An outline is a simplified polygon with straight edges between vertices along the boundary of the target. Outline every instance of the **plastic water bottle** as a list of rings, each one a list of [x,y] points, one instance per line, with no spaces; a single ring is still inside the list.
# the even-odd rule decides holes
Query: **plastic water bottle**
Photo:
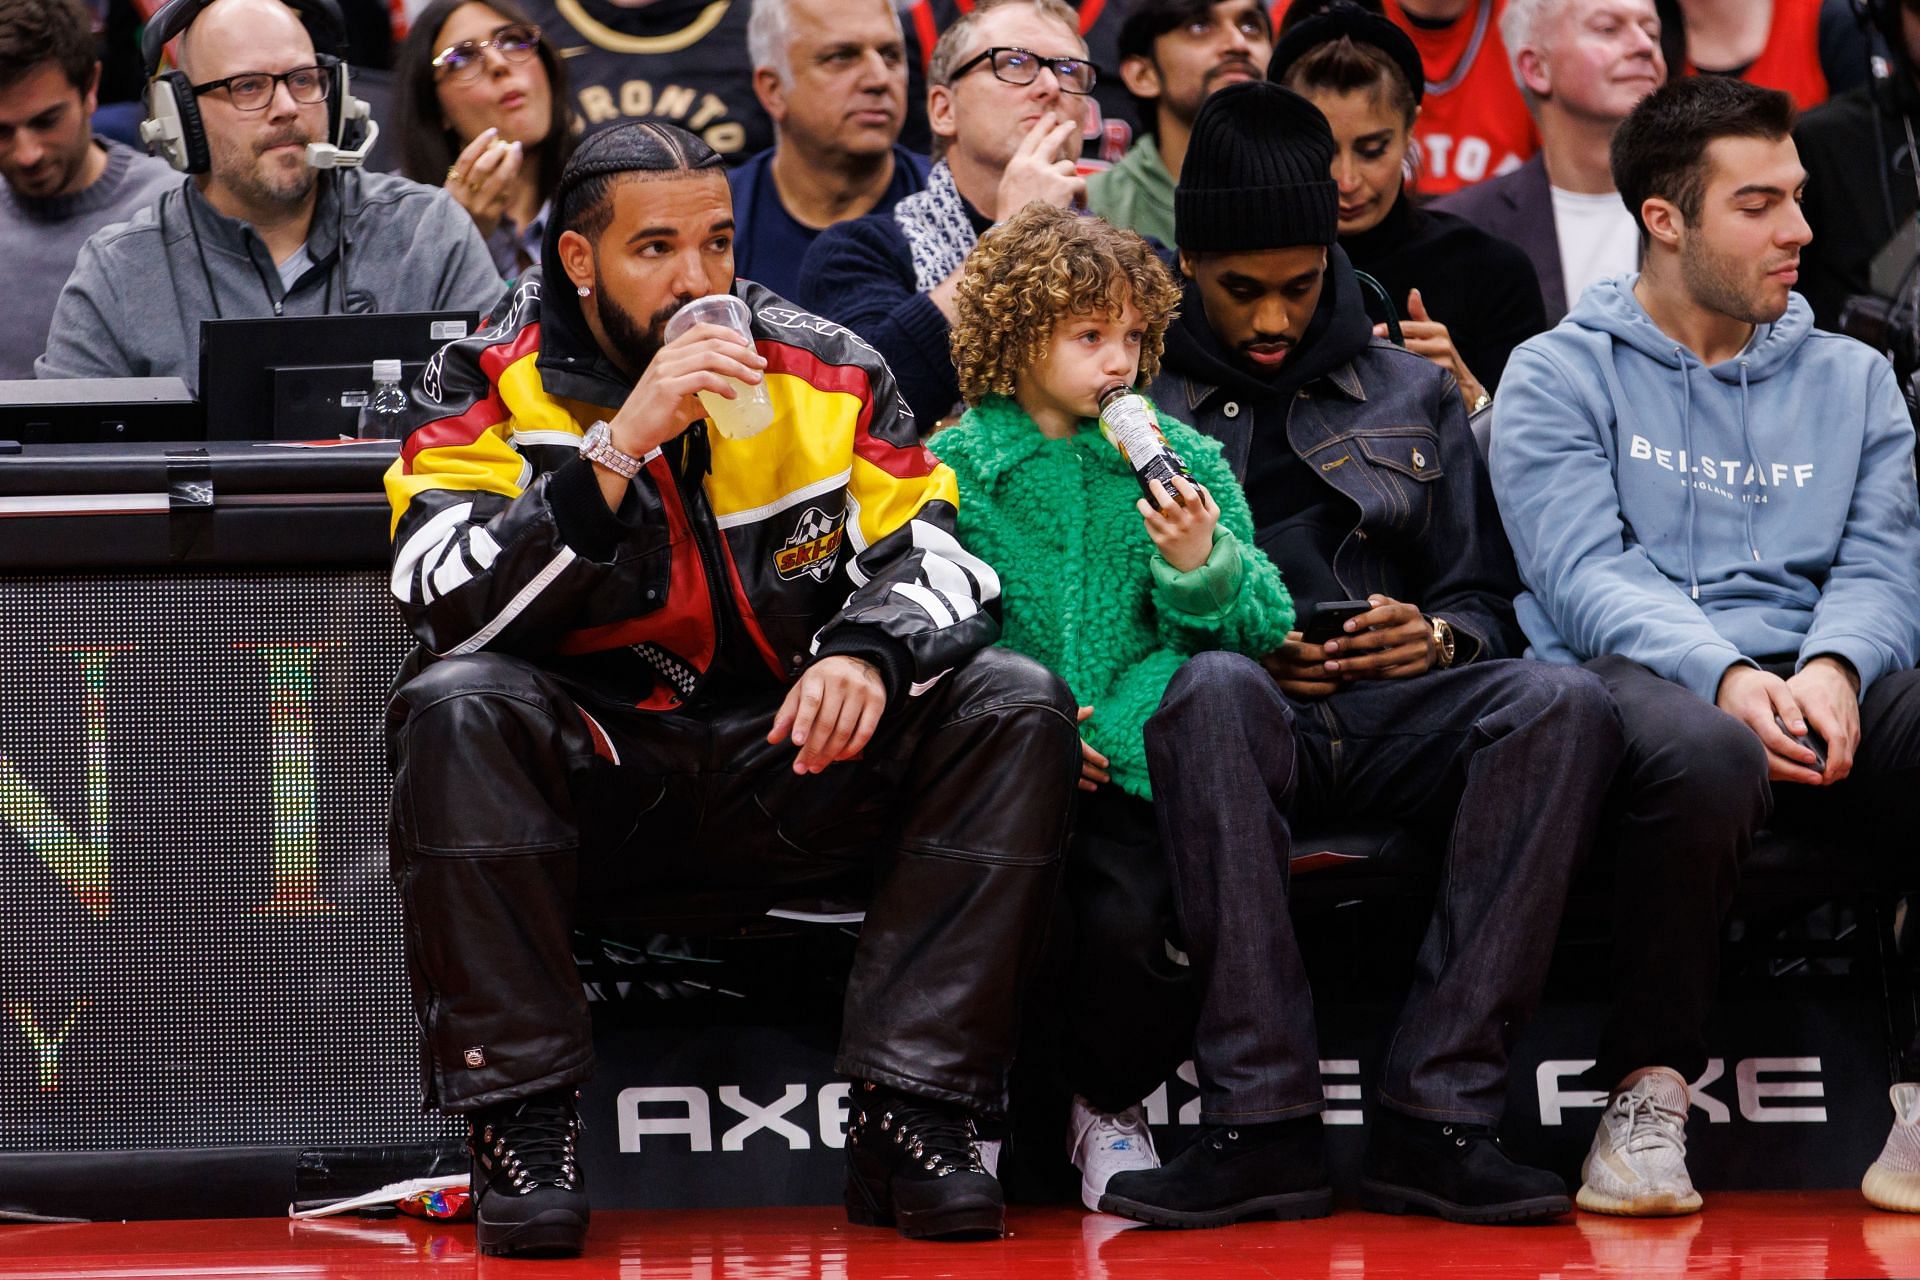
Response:
[[[360,439],[395,439],[400,435],[400,423],[408,407],[408,398],[401,386],[402,362],[396,358],[372,361],[373,392],[359,418],[357,434]]]
[[[1192,481],[1191,471],[1160,430],[1157,417],[1148,399],[1118,382],[1104,389],[1099,396],[1101,429],[1106,438],[1117,447],[1132,468],[1141,487],[1151,502],[1155,499],[1149,482],[1158,480],[1168,496],[1178,503],[1185,505],[1173,482],[1176,475]]]

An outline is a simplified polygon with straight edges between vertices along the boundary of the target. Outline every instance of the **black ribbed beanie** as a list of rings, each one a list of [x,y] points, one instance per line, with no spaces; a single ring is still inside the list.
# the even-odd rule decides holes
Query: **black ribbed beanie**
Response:
[[[1327,121],[1320,111],[1299,94],[1267,82],[1244,82],[1223,87],[1207,98],[1193,126],[1175,195],[1175,236],[1178,248],[1190,252],[1243,252],[1304,245],[1332,245],[1337,238],[1338,194],[1329,169],[1336,148]]]

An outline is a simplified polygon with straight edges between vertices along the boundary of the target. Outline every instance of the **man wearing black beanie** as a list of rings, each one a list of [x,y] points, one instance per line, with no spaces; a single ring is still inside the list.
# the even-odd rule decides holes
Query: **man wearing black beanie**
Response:
[[[1441,889],[1409,996],[1380,1069],[1360,1192],[1366,1208],[1486,1224],[1564,1215],[1572,1207],[1558,1176],[1514,1163],[1497,1144],[1511,1035],[1536,1005],[1571,872],[1583,859],[1622,746],[1617,716],[1602,686],[1577,670],[1509,659],[1523,644],[1510,603],[1520,584],[1452,374],[1371,334],[1356,277],[1339,247],[1329,125],[1307,100],[1268,82],[1222,88],[1199,112],[1175,198],[1176,236],[1187,291],[1151,393],[1159,406],[1218,439],[1246,488],[1260,545],[1282,570],[1305,628],[1262,664],[1215,654],[1178,672],[1147,732],[1155,777],[1179,774],[1173,746],[1198,725],[1235,723],[1220,709],[1266,703],[1288,728],[1284,760],[1226,743],[1204,762],[1219,799],[1161,819],[1212,837],[1180,845],[1208,851],[1175,867],[1181,927],[1205,992],[1196,1042],[1203,1137],[1162,1169],[1116,1174],[1100,1207],[1151,1222],[1185,1227],[1326,1211],[1321,1095],[1311,1002],[1289,918],[1287,870],[1293,822],[1391,818],[1436,836]],[[1246,797],[1265,794],[1272,806],[1249,834]]]

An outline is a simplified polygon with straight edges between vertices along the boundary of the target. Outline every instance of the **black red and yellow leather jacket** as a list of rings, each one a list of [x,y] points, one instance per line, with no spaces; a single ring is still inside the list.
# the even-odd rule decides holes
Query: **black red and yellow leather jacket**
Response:
[[[576,455],[585,427],[612,416],[633,386],[598,350],[570,288],[544,294],[539,270],[526,273],[478,332],[439,351],[412,390],[408,435],[385,482],[393,513],[392,591],[416,637],[432,656],[491,650],[525,657],[607,695],[645,709],[668,710],[696,696],[721,653],[754,655],[774,680],[787,684],[817,657],[850,652],[875,663],[887,681],[891,705],[918,693],[997,635],[998,576],[955,537],[957,491],[953,473],[929,454],[882,358],[850,332],[743,280],[733,289],[753,309],[755,346],[765,360],[774,424],[749,439],[709,436],[703,420],[649,456],[617,513],[607,508],[593,466]]]

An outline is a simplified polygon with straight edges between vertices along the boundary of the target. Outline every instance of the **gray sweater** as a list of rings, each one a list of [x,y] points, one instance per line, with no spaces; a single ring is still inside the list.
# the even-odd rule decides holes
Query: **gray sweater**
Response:
[[[91,186],[70,195],[40,199],[21,196],[7,184],[0,181],[0,260],[8,265],[8,301],[0,311],[0,379],[33,378],[34,362],[44,349],[55,305],[83,245],[98,229],[125,221],[182,179],[166,164],[112,140],[94,138],[107,151],[107,169]]]
[[[34,367],[40,378],[177,376],[198,393],[200,321],[216,318],[451,310],[488,314],[504,289],[472,218],[444,192],[389,174],[346,171],[322,175],[306,248],[314,264],[285,289],[270,253],[250,225],[218,213],[193,183],[183,183],[125,223],[106,228],[87,242],[55,309],[46,350]]]

